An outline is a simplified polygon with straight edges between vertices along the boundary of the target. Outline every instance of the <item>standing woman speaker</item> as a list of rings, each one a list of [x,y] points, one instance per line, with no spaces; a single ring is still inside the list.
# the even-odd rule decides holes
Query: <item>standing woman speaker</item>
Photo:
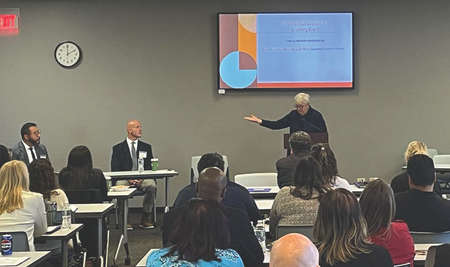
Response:
[[[276,121],[272,121],[261,119],[253,115],[243,118],[251,122],[255,122],[264,127],[275,130],[279,129],[290,128],[290,134],[291,134],[297,131],[303,131],[309,133],[327,133],[327,128],[325,122],[321,113],[315,109],[311,107],[310,102],[310,96],[305,93],[298,93],[294,98],[294,109],[282,118]]]

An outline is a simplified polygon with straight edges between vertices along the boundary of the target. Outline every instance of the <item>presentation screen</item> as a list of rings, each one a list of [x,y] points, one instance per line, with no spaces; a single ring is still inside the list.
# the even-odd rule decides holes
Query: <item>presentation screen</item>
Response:
[[[333,13],[288,13],[218,14],[219,42],[219,64],[218,68],[219,78],[219,89],[283,89],[310,88],[349,89],[354,88],[353,43],[353,12],[335,12]]]

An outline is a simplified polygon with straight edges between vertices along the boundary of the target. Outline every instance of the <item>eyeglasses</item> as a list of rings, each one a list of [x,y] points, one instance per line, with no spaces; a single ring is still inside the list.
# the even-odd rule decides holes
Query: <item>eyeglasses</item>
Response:
[[[299,109],[303,109],[308,106],[308,104],[302,105],[300,105],[294,104],[294,108],[298,110]]]

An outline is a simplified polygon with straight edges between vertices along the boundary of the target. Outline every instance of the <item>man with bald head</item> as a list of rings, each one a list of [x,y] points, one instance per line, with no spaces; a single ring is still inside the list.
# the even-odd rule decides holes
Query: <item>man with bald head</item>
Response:
[[[270,261],[270,267],[282,267],[286,266],[295,267],[319,267],[319,253],[316,247],[306,236],[300,234],[294,233],[286,235],[276,241],[272,248],[271,252]]]
[[[228,220],[228,224],[230,235],[231,244],[229,248],[234,249],[241,257],[245,266],[259,266],[263,263],[264,255],[260,245],[255,235],[248,216],[246,212],[236,208],[224,205],[225,213]],[[197,198],[210,199],[220,202],[226,194],[227,179],[223,171],[216,167],[205,168],[200,174],[196,187]],[[164,247],[171,246],[168,242],[171,230],[174,223],[179,218],[184,206],[180,206],[164,214],[162,233]]]
[[[130,120],[127,124],[127,138],[122,142],[114,146],[113,149],[111,163],[111,171],[138,171],[138,158],[143,157],[145,170],[151,170],[151,160],[153,157],[151,145],[139,140],[142,135],[142,128],[141,123],[137,120]],[[134,187],[144,192],[145,194],[143,202],[143,212],[141,220],[140,227],[146,229],[150,229],[154,228],[154,221],[152,215],[153,208],[155,204],[153,199],[156,195],[156,181],[152,179],[128,180],[118,181],[115,185],[124,185]],[[133,230],[131,223],[127,221],[127,230]]]

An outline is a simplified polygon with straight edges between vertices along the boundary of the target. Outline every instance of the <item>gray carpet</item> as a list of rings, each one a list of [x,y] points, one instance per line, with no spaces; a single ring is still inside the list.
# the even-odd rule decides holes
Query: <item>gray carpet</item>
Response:
[[[138,226],[140,225],[141,213],[130,211],[129,215],[130,221],[134,228],[134,231],[128,231],[128,236],[131,262],[131,266],[135,266],[146,254],[152,248],[162,248],[162,241],[160,227],[162,225],[163,213],[163,209],[157,211],[157,226],[153,229],[143,229]],[[120,237],[121,233],[121,230],[115,228],[115,216],[113,211],[110,216],[109,228],[110,230],[110,242],[109,249],[108,266],[113,265],[113,260]],[[123,244],[118,255],[116,263],[119,267],[125,266],[124,261],[126,256]],[[118,222],[122,222],[120,218]]]

